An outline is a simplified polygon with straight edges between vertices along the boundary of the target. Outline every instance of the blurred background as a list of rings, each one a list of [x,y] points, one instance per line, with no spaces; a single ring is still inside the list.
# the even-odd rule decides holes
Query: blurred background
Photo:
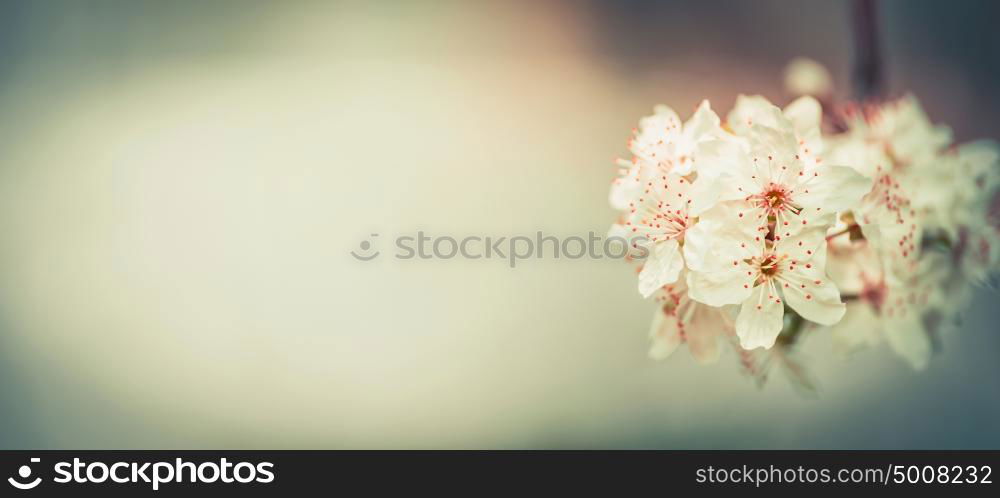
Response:
[[[386,256],[361,264],[348,254],[375,231],[386,252],[392,236],[423,230],[436,236],[603,233],[616,214],[607,206],[607,190],[631,127],[657,103],[669,104],[685,116],[705,97],[723,115],[742,91],[784,102],[782,68],[793,57],[808,56],[828,65],[841,91],[849,88],[850,29],[847,3],[826,1],[443,1],[269,2],[219,1],[0,1],[0,448],[972,448],[1000,446],[1000,374],[997,293],[981,292],[960,334],[944,337],[943,351],[918,373],[883,347],[844,358],[833,356],[825,333],[807,339],[802,353],[820,387],[816,398],[802,397],[777,373],[762,390],[742,376],[731,353],[713,367],[698,367],[683,348],[664,363],[646,357],[652,304],[639,298],[632,269],[620,261],[533,259],[510,269],[503,260],[400,261]],[[1000,137],[1000,39],[998,2],[883,1],[883,39],[891,89],[916,92],[935,121],[951,124],[959,140]]]

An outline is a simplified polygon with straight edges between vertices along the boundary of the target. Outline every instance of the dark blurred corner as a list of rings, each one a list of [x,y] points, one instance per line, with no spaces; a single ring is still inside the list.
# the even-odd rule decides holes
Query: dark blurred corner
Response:
[[[711,78],[714,70],[710,62],[719,60],[751,64],[774,79],[769,88],[748,86],[742,91],[780,97],[780,71],[792,57],[805,56],[820,60],[835,74],[839,92],[847,93],[851,44],[848,1],[808,0],[797,1],[779,0],[744,1],[736,0],[676,1],[631,0],[590,0],[595,44],[611,65],[627,76],[644,77],[674,70],[696,70]],[[946,2],[931,0],[893,0],[879,2],[887,81],[893,93],[912,91],[920,97],[933,120],[951,124],[959,140],[1000,136],[1000,124],[991,111],[1000,107],[1000,94],[996,91],[1000,78],[1000,30],[995,29],[1000,13],[1000,2],[989,0]],[[706,96],[729,104],[733,97],[721,93]],[[688,63],[686,67],[678,66],[680,60]],[[671,85],[668,76],[662,84]]]

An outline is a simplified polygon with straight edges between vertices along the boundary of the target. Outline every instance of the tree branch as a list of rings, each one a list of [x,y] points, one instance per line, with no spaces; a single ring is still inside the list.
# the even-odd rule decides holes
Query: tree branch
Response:
[[[876,0],[853,0],[851,12],[854,41],[853,80],[855,96],[858,100],[878,99],[884,95],[884,85],[882,60],[878,34],[878,20]]]

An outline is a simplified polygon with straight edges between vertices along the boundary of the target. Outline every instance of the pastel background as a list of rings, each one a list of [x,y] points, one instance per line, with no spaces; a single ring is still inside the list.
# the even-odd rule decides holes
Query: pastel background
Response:
[[[615,216],[605,201],[614,163],[638,117],[664,102],[686,115],[704,97],[724,113],[740,93],[760,93],[782,103],[781,69],[794,56],[809,56],[826,64],[846,90],[851,46],[846,3],[828,1],[274,2],[218,1],[0,1],[0,448],[995,448],[1000,446],[1000,376],[997,292],[982,291],[960,334],[948,336],[927,371],[915,372],[884,348],[834,358],[822,333],[807,339],[804,354],[821,388],[817,399],[804,399],[778,374],[760,391],[740,374],[731,355],[714,367],[699,368],[683,349],[665,363],[646,359],[646,332],[653,308],[636,293],[634,275],[622,262],[537,259],[510,270],[503,261],[356,261],[348,254],[373,231],[386,252],[392,236],[424,230],[441,236],[602,233]],[[883,31],[891,88],[917,92],[934,120],[951,124],[960,140],[1000,136],[1000,35],[995,26],[1000,6],[990,1],[898,1],[882,3]]]

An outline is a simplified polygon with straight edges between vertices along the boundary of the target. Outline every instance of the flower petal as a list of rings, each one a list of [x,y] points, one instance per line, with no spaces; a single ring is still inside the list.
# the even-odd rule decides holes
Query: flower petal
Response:
[[[677,348],[681,342],[680,328],[681,324],[676,315],[666,313],[662,307],[658,307],[654,314],[649,334],[652,343],[649,353],[650,357],[657,360],[663,359],[671,355]]]
[[[794,270],[783,272],[779,279],[784,297],[789,306],[807,320],[824,325],[832,325],[840,321],[846,310],[846,306],[841,300],[840,292],[831,279],[827,278],[820,265],[813,262],[796,265]],[[817,259],[825,259],[825,244],[820,253]]]
[[[738,304],[747,298],[752,292],[753,276],[747,264],[741,262],[731,270],[725,270],[706,272],[689,272],[687,278],[689,296],[696,301],[713,306],[720,306],[728,304]]]
[[[842,211],[855,207],[863,197],[871,191],[872,185],[872,180],[861,175],[851,168],[844,166],[830,166],[819,164],[796,188],[795,201],[808,211],[818,208],[829,211]]]
[[[796,135],[791,128],[791,124],[786,122],[787,126],[782,128],[774,128],[756,124],[750,127],[749,135],[751,146],[751,156],[763,165],[770,161],[771,163],[765,172],[765,178],[770,181],[777,181],[780,176],[791,176],[798,175],[801,170],[802,164],[796,157],[799,150]],[[790,167],[791,171],[787,171]]]
[[[684,262],[680,248],[676,239],[667,239],[654,244],[650,255],[644,264],[639,276],[638,288],[643,297],[647,298],[663,286],[676,281],[680,272],[684,267]]]
[[[735,323],[736,332],[740,340],[741,347],[748,350],[754,349],[758,347],[771,348],[774,344],[783,327],[783,315],[784,307],[773,294],[769,286],[761,285],[754,288],[753,293],[743,302],[738,316]]]
[[[834,349],[837,353],[844,354],[850,353],[861,348],[878,344],[881,339],[881,328],[880,319],[871,306],[864,302],[855,301],[849,305],[850,310],[839,323],[830,330]]]
[[[909,362],[914,369],[921,370],[927,366],[931,352],[931,341],[923,327],[918,315],[910,312],[906,318],[895,319],[886,324],[885,331],[888,343],[893,350]]]
[[[717,139],[700,142],[695,150],[695,154],[698,159],[698,177],[706,176],[717,177],[725,173],[741,169],[747,165],[746,149],[746,143],[734,139],[730,140]]]
[[[825,228],[821,226],[805,229],[801,229],[796,232],[792,231],[783,233],[781,239],[776,242],[774,252],[780,256],[784,256],[798,263],[803,263],[811,260],[826,247],[826,232]]]
[[[820,128],[822,116],[822,108],[819,102],[814,98],[810,96],[802,96],[786,106],[783,112],[784,116],[792,123],[794,129],[800,140],[804,140],[819,137]]]
[[[753,125],[762,125],[773,128],[779,127],[783,124],[787,125],[790,132],[791,128],[787,120],[783,119],[781,109],[776,106],[763,96],[757,95],[750,96],[741,94],[737,98],[733,108],[727,116],[727,124],[737,135],[746,135]]]
[[[696,142],[714,136],[718,136],[721,130],[719,117],[711,108],[708,100],[703,100],[695,112],[691,117],[684,125],[683,133],[690,142]]]
[[[733,261],[741,261],[760,254],[765,244],[766,222],[762,211],[743,201],[728,201],[720,204],[702,215],[694,225],[685,232],[684,254],[689,268],[695,271],[705,271],[729,268]]]
[[[823,118],[823,108],[817,100],[807,95],[796,99],[792,103],[785,106],[784,115],[791,122],[797,136],[803,147],[811,153],[819,153],[823,146],[823,142],[820,132],[820,125]]]
[[[622,174],[613,181],[609,193],[609,202],[614,209],[619,210],[625,210],[629,209],[630,204],[636,200],[642,193],[644,185],[642,176],[643,170],[640,164],[619,159],[618,164],[621,170]]]
[[[697,303],[690,304],[696,307],[687,327],[687,338],[688,348],[695,359],[702,364],[714,363],[719,359],[721,351],[718,344],[718,338],[728,330],[732,331],[732,322],[724,310]]]

